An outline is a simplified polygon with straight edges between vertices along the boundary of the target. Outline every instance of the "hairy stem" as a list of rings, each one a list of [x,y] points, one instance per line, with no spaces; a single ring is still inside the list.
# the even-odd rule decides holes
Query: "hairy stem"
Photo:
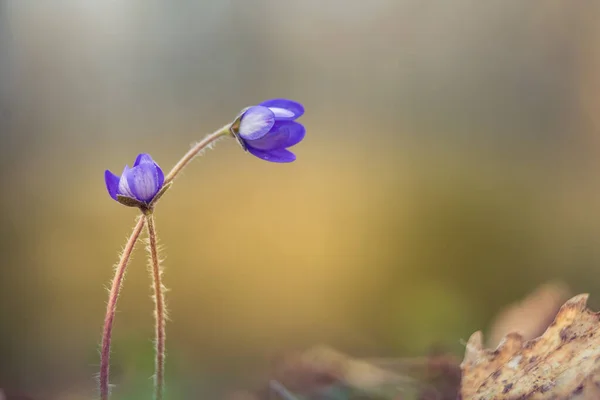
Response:
[[[127,242],[117,266],[111,286],[103,330],[101,350],[101,361],[99,382],[101,400],[108,400],[110,393],[109,377],[110,361],[110,349],[116,306],[129,259],[146,221],[149,236],[153,284],[156,307],[155,313],[156,321],[156,373],[155,378],[156,400],[162,399],[164,383],[165,331],[165,311],[163,287],[161,281],[161,273],[158,256],[155,228],[152,214],[153,202],[147,209],[143,209],[145,216],[140,218]],[[208,135],[194,146],[179,160],[166,177],[164,183],[165,187],[203,150],[219,139],[229,134],[231,124],[227,124],[218,130]]]
[[[228,124],[214,132],[208,135],[189,150],[177,163],[168,174],[165,178],[164,185],[170,183],[181,171],[186,166],[204,149],[215,141],[229,134],[230,134],[229,127],[230,129],[230,124]]]
[[[143,217],[140,217],[137,222],[126,244],[119,261],[115,269],[115,274],[111,286],[104,323],[101,350],[100,377],[99,379],[101,400],[107,400],[109,397],[109,379],[110,357],[110,351],[111,341],[117,302],[128,263],[132,252],[143,228],[145,221]]]
[[[155,307],[155,374],[154,378],[155,396],[155,400],[162,400],[164,389],[164,374],[165,352],[165,332],[166,314],[164,296],[164,287],[161,281],[162,272],[159,259],[155,226],[152,212],[146,212],[147,229],[149,238],[150,265],[153,284]]]

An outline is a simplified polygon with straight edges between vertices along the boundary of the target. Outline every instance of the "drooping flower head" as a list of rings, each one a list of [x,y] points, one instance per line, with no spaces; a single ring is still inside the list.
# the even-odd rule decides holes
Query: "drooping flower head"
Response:
[[[124,204],[133,206],[146,205],[154,198],[163,186],[164,180],[164,174],[160,167],[153,160],[149,154],[139,154],[131,169],[126,165],[121,176],[117,176],[108,170],[105,171],[105,180],[108,192],[112,198]],[[127,198],[133,200],[128,202]]]
[[[270,162],[287,163],[295,160],[296,156],[287,149],[302,141],[305,135],[305,129],[303,125],[294,121],[304,113],[304,107],[299,103],[286,99],[273,99],[245,109],[232,126],[231,131],[245,150],[257,157]]]

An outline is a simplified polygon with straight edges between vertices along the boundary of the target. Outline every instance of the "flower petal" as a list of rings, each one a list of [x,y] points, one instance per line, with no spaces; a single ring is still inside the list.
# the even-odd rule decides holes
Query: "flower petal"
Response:
[[[243,139],[250,140],[258,139],[266,135],[273,126],[275,122],[275,117],[273,112],[269,108],[261,106],[252,106],[244,114],[241,119],[238,133]]]
[[[158,175],[156,166],[152,164],[143,163],[129,170],[127,177],[127,181],[134,198],[138,200],[146,202],[151,200],[156,194],[160,188],[158,184]]]
[[[113,199],[117,200],[117,195],[119,183],[120,178],[108,170],[106,170],[105,173],[105,181],[107,189],[109,194]]]
[[[279,163],[288,163],[293,161],[297,158],[293,153],[285,149],[280,149],[268,151],[264,151],[256,149],[249,147],[247,151],[257,157],[267,161]]]
[[[247,140],[246,143],[249,147],[260,150],[272,150],[290,147],[302,141],[305,135],[305,129],[303,125],[293,121],[277,121],[274,125],[270,132],[261,138],[256,140]]]
[[[160,167],[154,161],[154,165],[156,169],[157,177],[158,188],[157,191],[163,186],[165,177],[164,178],[164,173]]]
[[[120,178],[118,188],[117,194],[133,198],[135,197],[131,191],[129,186],[127,177],[131,170],[127,165],[126,165]]]
[[[304,114],[304,109],[303,105],[297,102],[286,99],[280,98],[278,99],[273,99],[265,101],[259,104],[261,106],[267,107],[275,114],[276,120],[294,120],[298,118]]]
[[[150,155],[146,153],[143,153],[138,155],[134,164],[134,167],[143,164],[147,164],[152,165],[156,168],[158,188],[160,189],[163,185],[164,181],[164,173],[158,164],[154,161]]]
[[[133,166],[135,167],[139,165],[144,163],[147,164],[153,164],[154,162],[152,158],[149,154],[145,153],[143,153],[138,155]]]

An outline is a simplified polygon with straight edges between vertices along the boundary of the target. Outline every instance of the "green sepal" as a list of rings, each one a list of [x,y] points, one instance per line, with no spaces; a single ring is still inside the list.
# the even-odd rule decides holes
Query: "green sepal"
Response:
[[[169,182],[161,188],[151,201],[148,206],[149,207],[151,208],[152,206],[158,202],[158,201],[164,194],[172,185],[172,182]]]
[[[147,204],[133,198],[117,194],[117,201],[123,205],[130,207],[145,208],[147,207]]]
[[[246,108],[242,110],[232,123],[229,128],[229,130],[232,135],[245,152],[248,152],[247,147],[245,143],[239,134],[239,129],[242,117],[249,107],[246,107]]]

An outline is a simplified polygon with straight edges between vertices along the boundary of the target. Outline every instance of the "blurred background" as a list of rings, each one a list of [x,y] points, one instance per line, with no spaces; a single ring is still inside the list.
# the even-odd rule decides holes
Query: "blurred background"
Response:
[[[94,395],[100,337],[112,267],[134,223],[136,211],[116,204],[105,191],[103,170],[119,172],[141,152],[149,152],[166,171],[197,140],[231,120],[244,107],[274,97],[292,98],[305,104],[306,139],[293,149],[299,160],[287,165],[271,164],[243,153],[233,140],[223,141],[188,168],[157,209],[156,221],[164,251],[170,322],[167,327],[167,382],[173,398],[220,397],[229,389],[249,384],[279,351],[325,343],[359,356],[419,356],[438,345],[462,358],[464,342],[475,330],[487,330],[497,312],[548,280],[566,282],[574,293],[590,292],[590,307],[600,310],[600,3],[596,1],[442,0],[301,1],[252,0],[156,2],[0,0],[0,175],[4,193],[0,198],[0,387],[45,399],[90,398]],[[153,319],[144,248],[138,246],[124,285],[115,327],[112,372],[116,398],[148,393],[151,386]]]

